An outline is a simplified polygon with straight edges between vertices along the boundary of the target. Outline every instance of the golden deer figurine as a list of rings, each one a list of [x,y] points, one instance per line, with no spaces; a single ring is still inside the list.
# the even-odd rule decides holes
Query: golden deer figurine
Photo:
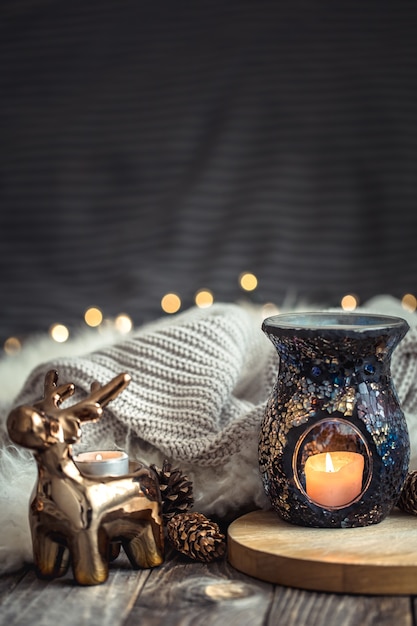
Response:
[[[81,423],[100,419],[105,405],[116,397],[130,382],[128,374],[120,374],[102,387],[95,381],[91,386],[91,393],[87,398],[68,408],[60,408],[61,403],[74,394],[74,385],[70,383],[57,386],[58,374],[52,370],[45,375],[44,398],[30,406],[24,404],[11,411],[7,423],[9,435],[14,442],[33,450],[38,467],[38,479],[33,491],[29,514],[35,567],[40,576],[53,578],[65,574],[71,561],[75,581],[84,586],[102,583],[107,580],[111,553],[115,556],[121,543],[133,567],[149,568],[163,563],[163,533],[160,490],[156,474],[148,467],[138,463],[135,470],[123,476],[97,476],[82,474],[73,459],[71,446],[81,438]]]

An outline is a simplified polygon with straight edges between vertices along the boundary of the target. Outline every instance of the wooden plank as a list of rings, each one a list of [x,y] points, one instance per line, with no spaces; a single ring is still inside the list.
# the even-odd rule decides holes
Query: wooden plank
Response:
[[[133,571],[124,558],[112,565],[108,581],[102,585],[82,587],[75,584],[70,573],[62,578],[47,581],[38,579],[33,571],[29,571],[7,596],[3,596],[0,608],[0,622],[9,626],[26,626],[31,623],[40,626],[72,626],[76,624],[100,624],[100,626],[119,626],[124,622],[138,594],[150,575],[150,570]]]
[[[26,574],[26,570],[22,569],[15,573],[8,574],[0,576],[0,608],[2,603],[8,596],[12,594],[15,588]]]
[[[281,520],[273,511],[256,511],[243,516],[231,524],[228,530],[228,554],[231,564],[242,572],[272,583],[305,589],[345,593],[393,595],[417,594],[417,519],[398,510],[381,523],[367,527],[343,529],[339,528],[310,528],[292,525]]]
[[[136,626],[141,623],[150,626],[217,626],[221,624],[246,626],[305,626],[372,626],[413,625],[412,601],[408,597],[358,596],[314,592],[272,585],[249,577],[232,568],[225,560],[209,564],[193,563],[184,557],[168,555],[165,564],[153,570],[133,571],[128,564],[119,558],[112,568],[107,583],[93,587],[80,587],[75,585],[70,575],[50,582],[39,580],[31,570],[24,575],[20,574],[0,577],[0,623],[9,626],[21,626],[31,624],[38,626],[71,626],[75,624],[109,626]]]
[[[242,626],[259,626],[266,623],[273,595],[272,585],[247,577],[231,567],[226,560],[206,564],[191,562],[184,557],[177,555],[170,559],[162,570],[152,572],[150,577],[137,599],[126,621],[124,626],[136,626],[141,623],[150,626],[173,626],[235,624]]]
[[[412,609],[414,622],[413,621],[413,626],[417,626],[417,599],[416,597],[412,597],[414,598],[411,598]]]
[[[282,587],[276,587],[270,615],[266,626],[282,625],[289,626],[357,626],[390,626],[394,625],[403,626],[413,626],[413,615],[411,602],[409,597],[393,596],[357,596],[339,594],[321,593]]]

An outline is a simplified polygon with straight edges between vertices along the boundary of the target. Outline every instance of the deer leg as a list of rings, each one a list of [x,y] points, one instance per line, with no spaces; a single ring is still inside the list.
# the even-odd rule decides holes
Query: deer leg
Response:
[[[67,571],[69,563],[69,552],[65,545],[54,540],[50,536],[45,530],[40,529],[32,536],[34,563],[39,577],[52,578],[63,576]]]
[[[116,542],[114,541],[110,543],[109,552],[109,561],[113,561],[116,560],[120,553],[121,547],[121,546],[120,542]]]
[[[95,527],[80,531],[73,536],[71,542],[72,564],[74,577],[77,582],[82,585],[93,585],[102,583],[106,581],[108,577],[109,565],[108,566],[109,543],[107,538],[104,533],[100,533]]]
[[[155,536],[154,529],[152,523],[148,521],[135,524],[135,531],[133,535],[128,538],[123,538],[123,547],[133,568],[149,568],[161,565],[164,559],[163,550],[163,545],[162,536]]]

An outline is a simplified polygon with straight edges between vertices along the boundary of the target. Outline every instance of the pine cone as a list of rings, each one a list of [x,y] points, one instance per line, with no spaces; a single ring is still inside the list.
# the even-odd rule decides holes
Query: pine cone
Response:
[[[400,509],[407,513],[417,515],[417,470],[409,472],[404,482],[397,505]]]
[[[192,482],[177,468],[172,469],[171,463],[165,459],[161,469],[152,464],[150,468],[156,472],[159,482],[162,500],[162,513],[164,521],[167,522],[176,514],[185,512],[192,507],[194,502]]]
[[[189,512],[176,515],[172,517],[167,526],[167,536],[170,541],[176,550],[198,561],[209,562],[224,556],[226,549],[225,536],[220,532],[217,524],[211,521],[202,514],[194,512]]]

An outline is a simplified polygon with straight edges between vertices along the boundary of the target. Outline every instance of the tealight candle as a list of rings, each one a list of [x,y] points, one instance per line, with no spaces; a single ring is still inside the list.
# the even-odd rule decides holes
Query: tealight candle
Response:
[[[349,504],[361,493],[364,467],[364,456],[358,453],[345,451],[335,451],[313,455],[309,457],[305,464],[306,488],[307,495],[315,502],[325,507],[338,507]]]
[[[74,457],[74,461],[82,474],[88,474],[98,476],[111,476],[128,474],[129,468],[129,459],[127,454],[122,451],[109,451],[93,451],[81,453]]]

